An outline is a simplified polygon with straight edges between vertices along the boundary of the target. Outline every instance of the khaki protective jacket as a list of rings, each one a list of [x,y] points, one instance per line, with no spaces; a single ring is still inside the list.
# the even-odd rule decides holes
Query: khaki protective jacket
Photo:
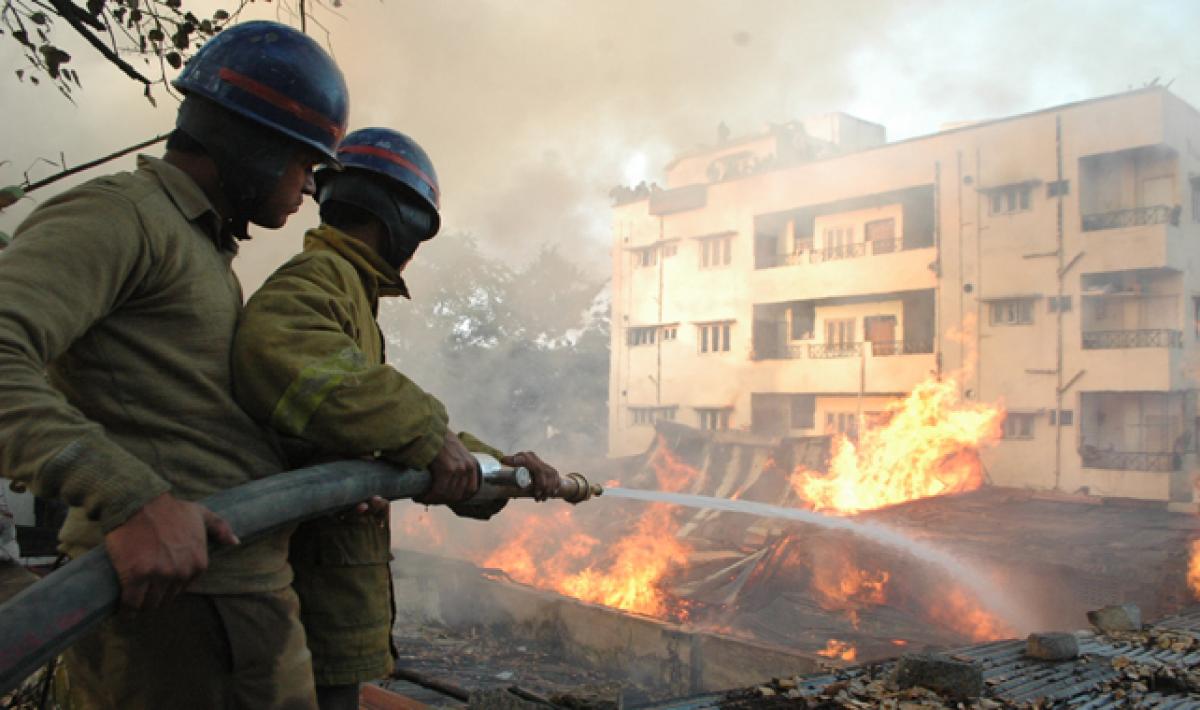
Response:
[[[242,306],[241,289],[230,263],[237,249],[205,194],[186,173],[161,160],[139,156],[137,170],[95,179],[46,201],[25,220],[0,256],[0,476],[29,483],[36,495],[63,499],[72,506],[60,538],[64,550],[73,556],[93,546],[153,498],[165,492],[190,501],[281,471],[284,465],[272,435],[253,421],[234,401],[229,365],[234,331]],[[189,587],[190,591],[221,594],[279,590],[289,584],[286,531],[212,556],[209,570]]]
[[[272,275],[248,303],[234,343],[235,388],[240,401],[257,418],[293,439],[293,466],[334,458],[375,455],[405,466],[425,468],[441,448],[449,429],[444,405],[385,362],[383,338],[376,321],[380,296],[408,295],[401,276],[366,244],[326,225],[305,234],[305,250]],[[387,676],[394,662],[389,641],[393,618],[389,567],[391,541],[387,520],[349,512],[317,519],[300,525],[292,539],[290,556],[316,683],[325,686],[351,684]],[[461,436],[469,449],[501,455],[464,432]]]

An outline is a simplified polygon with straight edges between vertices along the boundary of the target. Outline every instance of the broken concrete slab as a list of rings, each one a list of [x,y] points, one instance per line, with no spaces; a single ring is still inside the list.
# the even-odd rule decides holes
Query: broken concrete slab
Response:
[[[1032,633],[1027,638],[1025,654],[1030,657],[1048,661],[1064,661],[1079,657],[1079,645],[1077,637],[1071,633],[1052,632],[1054,633]]]
[[[956,660],[942,654],[904,654],[897,664],[894,681],[902,689],[921,687],[956,700],[963,700],[979,697],[983,689],[982,669],[975,663]]]
[[[1138,631],[1142,628],[1141,614],[1140,609],[1137,605],[1127,603],[1118,605],[1111,605],[1101,609],[1087,612],[1088,621],[1101,632]]]

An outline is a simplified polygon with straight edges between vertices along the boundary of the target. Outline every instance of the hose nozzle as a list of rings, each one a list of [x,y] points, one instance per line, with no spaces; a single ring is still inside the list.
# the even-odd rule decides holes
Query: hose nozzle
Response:
[[[476,501],[495,500],[501,498],[527,498],[533,496],[531,473],[525,467],[511,468],[504,467],[493,457],[484,453],[473,453],[479,463],[482,476],[482,482],[479,490],[471,500]],[[591,483],[580,473],[570,473],[560,477],[559,490],[554,496],[574,505],[603,494],[603,488],[598,484]]]

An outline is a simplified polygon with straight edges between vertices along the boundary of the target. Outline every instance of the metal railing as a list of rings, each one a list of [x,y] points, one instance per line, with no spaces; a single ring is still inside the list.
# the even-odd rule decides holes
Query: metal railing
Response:
[[[810,263],[817,263],[862,257],[866,255],[866,242],[854,242],[846,244],[831,246],[809,251]]]
[[[933,352],[933,343],[931,339],[927,341],[882,341],[872,342],[871,354],[876,357],[885,357],[901,355],[922,354],[929,354]]]
[[[807,347],[807,356],[811,359],[827,359],[856,357],[861,355],[862,351],[862,343],[856,342],[847,342],[843,343],[829,343],[809,344]]]
[[[1112,211],[1103,213],[1088,214],[1082,215],[1082,225],[1083,231],[1092,231],[1169,223],[1175,226],[1179,225],[1180,206],[1154,205]]]
[[[814,249],[809,241],[798,245],[792,253],[777,254],[773,253],[759,253],[756,257],[755,268],[760,269],[807,264],[813,264],[894,253],[904,250],[904,240],[900,237],[893,237]]]
[[[1082,333],[1082,348],[1086,350],[1109,349],[1154,348],[1160,347],[1171,348],[1180,348],[1183,344],[1182,332],[1178,330],[1162,329],[1143,329],[1133,330],[1086,331]]]
[[[1080,451],[1083,467],[1111,470],[1121,470],[1171,472],[1180,470],[1182,465],[1181,456],[1171,452],[1129,452],[1100,450],[1085,445]]]

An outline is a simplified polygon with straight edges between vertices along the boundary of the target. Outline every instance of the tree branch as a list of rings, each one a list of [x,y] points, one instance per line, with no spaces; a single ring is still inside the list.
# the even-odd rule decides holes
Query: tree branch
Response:
[[[26,185],[22,188],[26,194],[51,184],[59,180],[84,171],[167,139],[170,133],[160,135],[102,157],[60,172],[38,181]]]
[[[123,60],[111,49],[107,46],[86,27],[81,22],[74,11],[75,7],[67,0],[48,0],[58,13],[64,19],[82,36],[109,61],[120,69],[129,77],[146,85],[150,85],[152,82]]]

